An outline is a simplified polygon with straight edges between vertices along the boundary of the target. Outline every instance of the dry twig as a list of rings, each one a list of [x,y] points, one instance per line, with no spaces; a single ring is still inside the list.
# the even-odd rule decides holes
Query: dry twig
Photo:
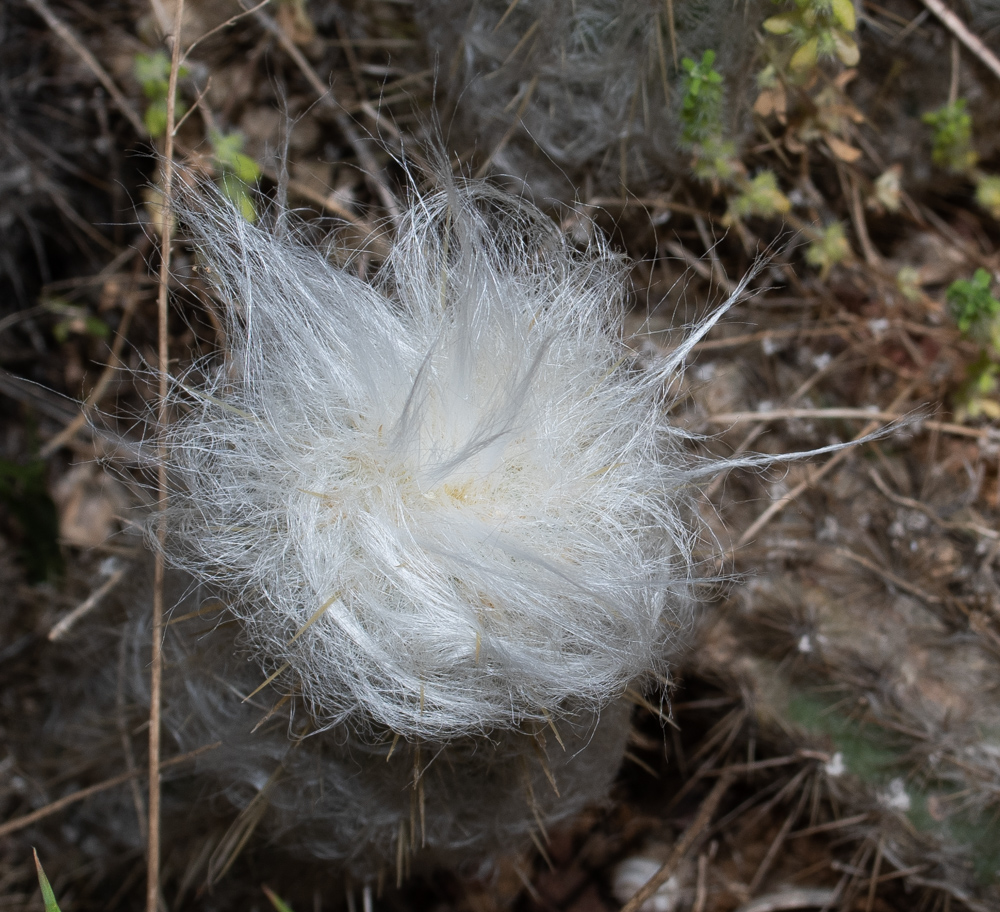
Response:
[[[663,884],[667,882],[687,853],[694,845],[710,822],[719,804],[734,780],[733,774],[727,774],[720,778],[702,804],[696,817],[677,843],[668,859],[646,884],[622,907],[621,912],[637,912],[641,907]]]
[[[161,445],[159,452],[157,480],[159,518],[156,531],[159,547],[155,555],[154,574],[150,711],[149,722],[149,778],[146,912],[157,912],[159,893],[160,863],[160,759],[163,611],[165,569],[163,551],[166,534],[164,512],[167,505],[167,478],[166,455]],[[176,96],[180,59],[180,39],[184,0],[178,0],[171,39],[171,64],[168,89],[163,170],[163,203],[160,221],[161,237],[159,284],[157,300],[159,397],[158,420],[161,430],[167,424],[167,409],[169,350],[168,323],[168,288],[173,224],[171,212],[174,172],[174,138],[176,118]]]

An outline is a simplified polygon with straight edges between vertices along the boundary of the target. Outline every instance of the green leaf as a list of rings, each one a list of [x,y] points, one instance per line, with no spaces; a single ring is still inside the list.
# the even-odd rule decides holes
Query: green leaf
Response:
[[[166,97],[169,90],[170,59],[164,51],[158,51],[151,54],[136,54],[134,61],[134,73],[148,99],[152,101]]]
[[[165,135],[167,124],[167,106],[166,99],[162,98],[151,102],[144,113],[143,120],[145,126],[151,137],[155,139]]]
[[[45,874],[38,856],[37,850],[33,849],[34,859],[40,888],[45,909],[45,912],[61,912],[50,884]]]
[[[261,168],[251,157],[242,152],[245,140],[241,133],[235,132],[225,134],[216,131],[211,134],[211,138],[216,164],[221,170],[232,174],[245,183],[249,184],[257,181],[261,175]]]
[[[860,58],[860,52],[856,41],[849,35],[845,32],[834,30],[832,36],[834,47],[834,52],[837,57],[845,66],[852,67],[858,65]]]
[[[793,72],[801,74],[810,70],[816,66],[819,54],[819,37],[812,37],[805,42],[793,55],[789,63],[789,67]]]
[[[245,220],[253,224],[257,219],[257,212],[249,193],[249,187],[234,174],[228,172],[223,174],[219,181],[219,186],[223,194],[238,210]]]
[[[986,174],[982,174],[978,177],[975,196],[977,203],[996,219],[1000,219],[1000,176]]]
[[[788,212],[791,207],[790,201],[779,189],[776,175],[771,170],[765,170],[756,175],[746,186],[740,196],[733,200],[730,207],[732,214],[741,218],[753,216],[768,217]]]
[[[832,0],[832,8],[833,16],[842,27],[847,31],[853,31],[856,27],[856,14],[854,5],[852,0]]]
[[[263,891],[274,907],[277,912],[293,912],[292,908],[287,903],[274,893],[270,888],[265,885],[262,887]]]
[[[762,25],[765,31],[775,35],[784,35],[790,33],[794,27],[799,17],[792,13],[784,13],[771,17],[765,20]]]
[[[933,138],[932,162],[954,174],[967,174],[975,167],[978,157],[972,145],[972,120],[966,109],[966,99],[957,99],[956,101],[923,115],[922,121],[933,128],[934,133]]]

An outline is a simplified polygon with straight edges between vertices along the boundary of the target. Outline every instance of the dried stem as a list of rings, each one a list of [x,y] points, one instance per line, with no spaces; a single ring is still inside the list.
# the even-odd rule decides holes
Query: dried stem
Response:
[[[142,768],[126,772],[91,786],[79,790],[54,801],[33,812],[0,824],[0,839],[27,827],[91,796],[108,790],[130,781],[143,774],[146,771]],[[200,747],[181,755],[173,757],[160,763],[161,770],[174,766],[195,758],[208,751],[216,749],[223,743],[218,741]]]
[[[971,32],[961,19],[940,0],[922,0],[925,6],[951,31],[954,36],[996,76],[1000,79],[1000,61],[985,45],[978,37]]]
[[[643,905],[672,875],[680,862],[695,843],[710,822],[721,800],[734,781],[733,775],[727,773],[720,778],[703,803],[695,819],[678,842],[670,856],[657,872],[622,908],[621,912],[637,912]]]
[[[129,121],[136,133],[141,136],[147,135],[141,119],[126,99],[104,68],[76,36],[69,27],[58,18],[43,0],[27,0],[28,3],[62,41],[66,43],[103,85],[121,112]]]
[[[161,445],[157,478],[159,519],[156,533],[159,546],[155,555],[154,574],[150,708],[149,723],[149,781],[146,912],[157,912],[160,874],[160,754],[164,563],[163,550],[166,532],[164,514],[167,504],[167,480],[166,455]],[[168,91],[163,170],[163,202],[161,216],[161,250],[157,304],[158,316],[158,360],[159,390],[158,422],[161,429],[166,425],[167,416],[169,346],[168,341],[168,288],[172,234],[171,204],[174,174],[173,158],[176,115],[176,96],[180,57],[180,38],[184,0],[178,0],[171,41],[171,65]]]

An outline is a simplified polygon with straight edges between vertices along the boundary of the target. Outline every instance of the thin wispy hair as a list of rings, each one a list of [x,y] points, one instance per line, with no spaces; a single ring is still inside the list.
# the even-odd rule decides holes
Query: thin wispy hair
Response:
[[[586,185],[616,189],[622,181],[634,191],[655,186],[690,168],[690,152],[681,149],[681,60],[688,56],[698,60],[708,48],[717,52],[716,66],[725,78],[727,133],[739,144],[754,133],[748,94],[750,64],[759,46],[754,33],[770,5],[762,0],[689,0],[671,5],[655,0],[420,0],[415,9],[454,113],[452,136],[459,145],[474,143],[489,153],[496,172],[524,180],[538,198],[567,199]]]
[[[273,707],[273,695],[242,699],[256,687],[258,672],[233,640],[231,625],[216,625],[211,613],[170,626],[165,634],[164,729],[166,740],[178,754],[217,743],[193,761],[197,777],[184,770],[169,794],[165,814],[189,825],[195,804],[205,819],[232,820],[227,834],[220,834],[205,870],[209,882],[217,880],[230,862],[234,838],[259,821],[261,835],[284,851],[332,862],[362,883],[404,870],[460,869],[474,874],[498,856],[530,847],[532,836],[604,798],[619,768],[627,740],[631,703],[619,700],[597,715],[568,708],[558,726],[528,726],[525,730],[497,732],[492,739],[462,739],[443,744],[405,742],[384,731],[377,742],[359,741],[347,727],[312,733],[312,720],[290,700]],[[122,634],[131,658],[127,684],[132,698],[140,707],[148,701],[147,647],[150,633],[147,613],[134,610]],[[189,608],[202,601],[196,588],[183,604]]]

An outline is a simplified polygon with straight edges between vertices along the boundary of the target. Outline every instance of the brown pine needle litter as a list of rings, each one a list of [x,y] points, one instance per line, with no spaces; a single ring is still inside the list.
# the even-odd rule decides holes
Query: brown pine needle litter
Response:
[[[1000,174],[999,13],[989,0],[742,3],[714,0],[275,0],[271,2],[10,0],[0,8],[0,578],[0,906],[42,910],[33,846],[63,912],[105,909],[436,909],[460,912],[772,912],[795,909],[944,912],[1000,908],[1000,349]],[[232,584],[232,573],[265,559],[232,551],[196,581],[150,555],[133,531],[145,526],[168,554],[172,529],[148,517],[189,502],[159,433],[212,413],[185,445],[207,454],[204,482],[246,439],[223,435],[223,426],[274,427],[290,417],[241,407],[237,353],[266,296],[219,295],[220,271],[192,243],[191,192],[202,187],[283,249],[313,250],[354,289],[374,289],[402,313],[387,266],[414,199],[434,200],[423,178],[451,168],[538,207],[559,229],[507,239],[522,268],[497,296],[518,301],[532,264],[557,245],[578,267],[600,241],[628,281],[622,311],[576,322],[618,345],[588,383],[597,396],[609,379],[635,390],[681,350],[766,250],[773,251],[749,291],[690,351],[689,369],[664,374],[643,415],[573,439],[581,448],[627,433],[653,462],[663,457],[657,428],[668,428],[686,466],[745,462],[704,482],[683,520],[704,530],[690,541],[692,628],[675,617],[666,650],[601,696],[546,689],[574,659],[582,669],[645,644],[622,632],[634,590],[627,546],[612,555],[599,626],[580,593],[594,581],[600,529],[539,521],[544,500],[576,483],[607,493],[631,464],[616,455],[529,498],[480,513],[475,491],[497,433],[517,448],[534,426],[497,410],[476,443],[477,478],[420,491],[398,528],[451,504],[470,522],[430,549],[400,555],[362,583],[305,587],[273,638],[285,652],[263,654],[243,612],[271,583]],[[432,599],[476,606],[465,626],[447,620],[427,636],[436,660],[408,677],[375,676],[384,652],[411,654],[416,632],[360,605],[359,596],[452,559],[441,542],[493,542],[524,521],[538,547],[503,552],[509,564],[543,552],[535,583],[555,567],[536,613],[559,621],[544,629],[514,623],[516,573],[488,592],[468,555],[439,580]],[[531,334],[552,316],[539,304],[523,323],[523,365],[501,323],[489,324],[467,351],[523,380],[522,404],[593,405],[564,391],[552,366],[575,325],[534,351]],[[326,541],[360,543],[333,533],[364,517],[329,477],[300,486]],[[657,542],[655,491],[630,489],[616,504],[618,544]],[[494,700],[475,728],[441,734],[441,694],[472,694],[486,681]],[[362,617],[340,677],[308,674],[331,626]],[[513,628],[555,660],[519,692],[510,671]],[[248,542],[276,516],[263,510],[256,526],[206,512],[200,532]],[[440,368],[414,324],[395,338],[424,377]],[[435,416],[454,423],[484,387],[476,372]],[[338,405],[330,398],[286,439],[298,454]],[[432,288],[445,298],[462,257],[448,241]],[[858,438],[858,446],[767,469],[766,460]],[[336,720],[317,711],[317,696],[332,679],[344,697]],[[379,683],[379,701],[360,706],[357,668]],[[301,344],[332,350],[334,338],[305,321]],[[511,479],[538,470],[503,454]],[[378,418],[371,439],[388,440],[396,426]],[[272,560],[287,580],[294,548]],[[370,650],[377,631],[394,649]]]

